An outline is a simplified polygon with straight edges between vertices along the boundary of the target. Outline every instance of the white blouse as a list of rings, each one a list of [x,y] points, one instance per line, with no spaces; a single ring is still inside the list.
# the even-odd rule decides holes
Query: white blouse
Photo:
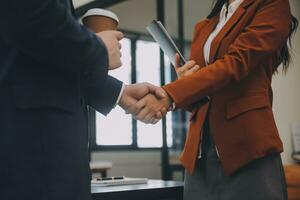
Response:
[[[209,60],[210,54],[211,44],[215,38],[225,25],[228,20],[229,20],[240,5],[244,0],[234,0],[228,7],[228,11],[225,3],[221,10],[220,15],[219,21],[215,29],[208,38],[204,46],[204,56],[206,64],[207,64],[211,61]]]
[[[204,58],[207,65],[211,61],[209,60],[210,54],[211,44],[215,38],[225,25],[226,23],[232,16],[240,5],[244,0],[234,0],[228,7],[228,11],[225,3],[221,10],[220,15],[219,21],[215,29],[210,35],[207,40],[204,46]],[[202,144],[200,144],[199,153],[198,158],[200,159],[201,158]],[[216,151],[218,155],[218,151],[216,147]]]

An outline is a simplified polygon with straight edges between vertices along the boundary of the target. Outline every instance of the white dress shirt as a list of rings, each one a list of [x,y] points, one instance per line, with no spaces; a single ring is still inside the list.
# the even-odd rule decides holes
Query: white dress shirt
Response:
[[[125,85],[123,82],[122,87],[121,89],[118,97],[114,107],[116,107],[119,103],[123,94],[123,93],[125,89]]]
[[[227,7],[227,5],[225,3],[221,10],[220,14],[219,21],[215,29],[210,35],[207,40],[204,46],[204,58],[207,65],[210,61],[210,55],[211,45],[213,41],[225,25],[229,19],[230,19],[237,9],[241,4],[244,0],[235,0]],[[201,158],[202,145],[200,143],[199,154],[198,158]],[[218,151],[216,147],[216,149],[218,155]]]
[[[234,13],[243,1],[244,0],[235,0],[227,7],[225,3],[221,10],[220,15],[219,21],[215,29],[208,38],[204,46],[204,56],[206,64],[208,64],[210,60],[209,61],[211,45],[213,41],[215,38],[225,25],[227,21],[231,18]]]

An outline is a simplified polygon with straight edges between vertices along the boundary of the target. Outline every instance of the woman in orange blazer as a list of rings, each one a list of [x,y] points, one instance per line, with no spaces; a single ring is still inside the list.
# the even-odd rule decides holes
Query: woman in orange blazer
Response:
[[[271,85],[272,75],[277,71],[279,66],[283,63],[283,71],[287,70],[290,58],[289,53],[288,41],[298,25],[298,20],[291,15],[289,0],[217,0],[211,12],[206,19],[196,24],[191,50],[191,59],[201,68],[196,72],[182,77],[178,80],[163,87],[177,108],[192,108],[189,131],[184,150],[180,158],[187,171],[185,179],[185,200],[211,200],[283,200],[287,198],[285,181],[280,154],[284,150],[276,126],[272,110],[272,92]],[[191,67],[191,62],[181,68],[177,68],[178,72]]]
[[[177,72],[186,76],[181,76],[178,80],[162,87],[169,96],[161,100],[161,105],[168,107],[173,103],[176,108],[185,108],[192,109],[189,131],[183,152],[180,158],[187,171],[185,179],[185,200],[287,200],[285,180],[280,154],[284,149],[276,127],[272,110],[272,92],[271,85],[272,75],[277,71],[279,66],[283,63],[283,71],[287,70],[290,58],[289,53],[288,41],[298,25],[298,20],[291,15],[289,0],[217,0],[211,12],[205,20],[201,21],[196,25],[191,50],[191,61],[181,68],[177,68]],[[141,121],[144,115],[146,121],[151,121],[151,115],[146,115],[146,111],[154,108],[156,103],[148,96],[144,103],[153,105],[148,106],[140,102],[138,107],[144,107],[141,112],[138,108],[137,115]]]
[[[276,126],[272,110],[272,90],[271,85],[272,75],[278,71],[278,67],[282,64],[284,73],[287,70],[290,58],[288,41],[297,28],[298,20],[291,15],[289,0],[217,0],[211,12],[206,19],[196,24],[191,50],[191,61],[181,68],[177,68],[178,74],[184,74],[178,80],[162,87],[168,95],[157,103],[148,95],[135,106],[129,110],[136,115],[138,119],[147,122],[156,122],[151,117],[149,110],[153,113],[164,107],[168,108],[172,103],[177,108],[184,108],[191,109],[190,125],[184,149],[180,158],[187,171],[185,179],[185,188],[184,195],[186,200],[287,200],[285,180],[280,154],[284,150]]]

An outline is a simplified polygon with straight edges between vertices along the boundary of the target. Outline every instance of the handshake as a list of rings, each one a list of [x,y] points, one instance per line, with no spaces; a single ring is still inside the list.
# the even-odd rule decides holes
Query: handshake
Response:
[[[165,91],[161,88],[148,83],[139,83],[137,84],[129,85],[125,85],[124,89],[118,104],[125,110],[127,114],[132,114],[134,117],[136,119],[147,124],[155,124],[166,115],[167,112],[173,109],[173,101]],[[116,31],[104,31],[97,33],[97,36],[102,39],[106,46],[108,51],[109,59],[109,70],[112,70],[118,68],[122,65],[121,60],[121,55],[120,48],[121,50],[121,45],[119,41],[123,38],[123,33]],[[183,66],[179,67],[180,60],[178,55],[176,55],[176,64],[175,69],[179,79],[185,76],[190,75],[199,70],[201,68],[193,61],[189,61]]]
[[[172,104],[172,102],[170,98],[165,91],[161,88],[148,83],[140,83],[136,84],[130,85],[125,85],[118,104],[125,110],[127,114],[133,114],[134,118],[148,124],[154,124],[158,122],[161,118],[165,116],[170,109]],[[121,55],[120,48],[121,50],[121,45],[119,41],[123,38],[123,33],[116,31],[104,31],[97,33],[97,36],[102,39],[106,46],[108,51],[109,59],[109,70],[112,70],[118,68],[122,65],[121,60]]]
[[[148,83],[139,83],[137,84],[129,85],[125,85],[125,87],[119,102],[119,105],[125,110],[127,114],[132,114],[134,117],[136,119],[147,124],[156,124],[160,119],[166,115],[166,113],[172,109],[172,101],[166,92],[161,88]]]

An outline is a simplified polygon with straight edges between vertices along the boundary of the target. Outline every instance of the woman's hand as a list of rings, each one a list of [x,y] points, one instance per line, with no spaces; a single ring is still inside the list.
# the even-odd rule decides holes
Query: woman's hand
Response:
[[[177,53],[175,59],[176,63],[175,68],[178,78],[179,79],[185,76],[191,75],[192,74],[200,69],[199,65],[196,65],[196,62],[192,60],[187,62],[186,64],[180,67],[180,58],[178,54]]]

